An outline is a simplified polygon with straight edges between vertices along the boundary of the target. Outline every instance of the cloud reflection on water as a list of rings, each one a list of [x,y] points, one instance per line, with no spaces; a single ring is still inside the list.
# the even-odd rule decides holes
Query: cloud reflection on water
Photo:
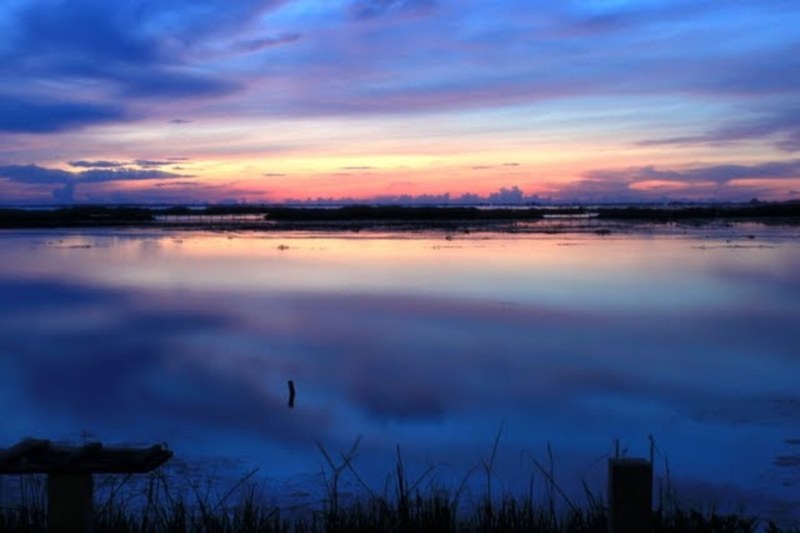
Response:
[[[798,256],[795,245],[730,254],[730,250],[690,250],[691,241],[652,242],[634,239],[613,243],[598,272],[572,263],[575,256],[550,257],[526,241],[473,242],[445,253],[446,270],[438,266],[442,258],[418,241],[346,243],[357,257],[349,258],[327,242],[297,239],[285,259],[254,239],[235,238],[227,254],[194,255],[172,241],[100,236],[105,247],[73,249],[32,248],[4,238],[3,252],[13,251],[20,260],[0,268],[0,347],[3,388],[0,412],[9,421],[1,437],[7,442],[25,435],[59,436],[89,428],[104,439],[167,440],[181,453],[209,452],[246,457],[272,470],[313,469],[319,459],[314,441],[345,450],[357,435],[364,435],[365,458],[400,443],[411,459],[444,458],[463,465],[484,456],[501,421],[508,427],[505,445],[513,457],[520,450],[538,450],[549,440],[565,456],[587,461],[605,452],[614,438],[643,443],[652,432],[677,468],[707,482],[729,483],[748,491],[760,489],[784,440],[796,437],[800,413],[797,389],[800,312],[782,298],[800,291],[799,277],[782,267]],[[562,284],[558,266],[567,266],[566,280],[585,269],[585,295],[561,285],[544,292],[526,291],[524,285]],[[467,260],[484,247],[518,259],[488,270]],[[607,282],[624,291],[626,275],[637,285],[650,278],[654,294],[614,296]],[[711,298],[696,306],[692,294],[682,306],[671,292],[706,284]],[[330,270],[307,287],[299,288],[294,268]],[[297,382],[297,408],[286,409],[286,379]],[[245,292],[246,279],[219,279],[217,284],[200,281],[249,273],[253,282]],[[671,249],[679,260],[652,270],[640,270],[668,257]],[[275,456],[292,456],[292,463],[272,465]],[[513,477],[520,467],[510,460],[504,474]],[[416,276],[429,278],[412,282],[407,293],[398,289]],[[508,291],[510,279],[521,286],[517,295]],[[189,243],[197,253],[210,243]],[[598,254],[599,241],[583,246]],[[443,287],[435,285],[443,276],[453,278]],[[24,266],[37,261],[41,268],[32,272]],[[404,273],[398,278],[395,260],[401,261]],[[550,255],[569,248],[550,246]],[[148,273],[162,269],[155,283]],[[455,291],[457,279],[469,285]],[[600,297],[585,304],[586,294]],[[367,283],[358,273],[369,270]],[[689,269],[682,254],[692,256]]]

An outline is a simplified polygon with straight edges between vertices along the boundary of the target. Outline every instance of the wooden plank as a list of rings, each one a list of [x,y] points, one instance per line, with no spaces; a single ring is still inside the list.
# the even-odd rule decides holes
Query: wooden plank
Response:
[[[101,443],[89,443],[79,446],[54,445],[50,441],[27,439],[11,447],[0,451],[0,474],[71,473],[146,473],[162,465],[174,455],[163,445],[156,445],[145,448],[104,447]]]

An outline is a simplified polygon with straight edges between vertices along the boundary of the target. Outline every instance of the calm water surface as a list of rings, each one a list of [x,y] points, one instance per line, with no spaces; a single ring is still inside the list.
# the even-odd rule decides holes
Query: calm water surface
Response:
[[[260,234],[93,231],[0,232],[0,446],[27,436],[76,440],[84,431],[105,442],[168,442],[179,457],[201,461],[231,457],[276,480],[312,479],[323,461],[317,442],[331,452],[346,451],[361,436],[356,464],[363,478],[379,485],[392,468],[397,444],[412,475],[435,463],[438,480],[459,480],[488,456],[500,430],[495,485],[519,492],[541,476],[531,459],[546,462],[549,442],[558,479],[575,493],[581,479],[604,491],[605,461],[617,438],[624,453],[648,456],[648,435],[655,437],[659,476],[667,456],[672,477],[685,499],[747,508],[774,516],[800,516],[800,241],[797,230],[761,228],[753,240],[734,233],[696,231],[688,235],[483,235],[446,240],[442,234]],[[297,407],[287,409],[287,379],[297,382]]]

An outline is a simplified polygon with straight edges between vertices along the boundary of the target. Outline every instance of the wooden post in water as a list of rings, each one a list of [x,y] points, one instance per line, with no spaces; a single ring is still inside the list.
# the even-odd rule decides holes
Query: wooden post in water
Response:
[[[13,446],[0,450],[0,474],[47,474],[48,518],[48,533],[86,533],[92,531],[93,517],[93,473],[145,473],[159,467],[174,455],[165,445],[157,445],[145,448],[115,447],[105,447],[98,442],[77,446],[53,444],[50,440],[26,439]]]
[[[290,408],[294,408],[295,402],[295,388],[294,381],[292,380],[288,380],[289,398],[288,403],[288,407]]]
[[[653,473],[652,464],[645,459],[635,458],[614,458],[609,460],[609,533],[650,533],[652,529],[652,495]]]
[[[91,473],[52,473],[47,476],[48,517],[48,533],[88,533],[92,532],[93,512],[93,477]]]

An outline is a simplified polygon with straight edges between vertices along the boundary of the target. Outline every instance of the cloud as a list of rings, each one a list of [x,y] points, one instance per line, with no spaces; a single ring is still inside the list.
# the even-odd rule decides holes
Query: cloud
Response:
[[[785,199],[787,194],[784,188],[775,185],[775,181],[786,180],[787,184],[794,180],[800,180],[800,160],[778,161],[749,165],[730,164],[708,165],[698,165],[674,168],[650,166],[593,170],[583,174],[582,179],[560,186],[553,196],[560,201],[588,203],[665,202],[673,200],[714,201],[745,201],[757,197],[775,199]]]
[[[472,166],[470,170],[482,170],[497,169],[502,168],[517,167],[521,164],[514,162],[509,163],[504,163],[497,165],[480,165]]]
[[[0,69],[4,80],[0,88],[7,91],[48,79],[57,90],[40,89],[36,100],[5,95],[0,102],[0,131],[25,132],[52,132],[69,130],[92,124],[121,121],[128,118],[138,99],[205,98],[223,96],[238,90],[242,86],[231,77],[200,68],[189,52],[198,42],[238,25],[283,3],[279,1],[245,0],[232,4],[218,0],[200,0],[191,4],[170,0],[159,2],[148,0],[142,2],[85,0],[58,1],[44,0],[25,4],[18,8],[0,8],[0,14],[8,18],[14,30],[6,34],[7,47],[0,47]],[[64,90],[80,93],[91,92],[93,104],[62,102]]]
[[[0,167],[0,177],[21,183],[34,184],[72,183],[95,183],[117,181],[130,181],[169,178],[191,177],[158,170],[122,168],[94,168],[78,172],[72,172],[58,169],[43,167],[36,165],[7,165]]]
[[[757,118],[734,121],[703,134],[657,139],[649,139],[639,142],[643,146],[707,144],[719,144],[723,143],[765,139],[772,140],[779,149],[789,152],[800,151],[800,108],[795,108],[766,113]]]
[[[193,187],[199,187],[203,186],[203,183],[196,181],[184,181],[174,181],[160,182],[153,185],[158,188],[169,187],[184,187],[188,188]]]
[[[346,167],[341,167],[342,170],[371,170],[375,167],[369,166],[344,166]]]
[[[235,48],[236,51],[251,53],[262,51],[262,50],[293,43],[299,41],[301,38],[301,33],[288,33],[275,36],[245,41],[236,43]]]
[[[172,69],[153,68],[152,70],[133,73],[130,77],[126,77],[122,96],[148,99],[179,98],[191,97],[200,98],[227,95],[241,89],[240,85],[234,81],[217,77],[199,75]]]
[[[717,184],[726,184],[734,180],[745,179],[793,179],[800,178],[800,160],[769,162],[752,165],[739,165],[731,164],[698,166],[684,169],[661,169],[650,166],[613,170],[598,170],[587,172],[584,177],[589,180],[605,182],[621,182],[632,183],[644,181],[672,181],[692,183],[697,182],[713,182]]]
[[[122,162],[117,161],[97,160],[92,161],[86,160],[68,161],[69,166],[77,168],[116,168],[121,167],[127,164]]]
[[[186,308],[166,308],[152,295],[143,303],[124,290],[108,290],[55,280],[29,283],[6,279],[0,280],[0,291],[24,300],[11,305],[0,305],[0,315],[6,319],[13,314],[35,317],[48,308],[54,313],[43,322],[36,343],[21,343],[12,329],[0,327],[0,346],[5,350],[13,346],[22,357],[16,358],[13,367],[19,378],[18,398],[34,412],[41,410],[46,413],[40,423],[53,422],[52,431],[59,431],[58,417],[81,420],[82,427],[101,427],[105,430],[136,428],[140,438],[150,439],[172,427],[180,427],[191,432],[198,429],[223,428],[272,440],[291,442],[310,434],[285,407],[284,389],[270,390],[264,386],[263,377],[282,370],[278,365],[239,353],[233,356],[234,365],[217,364],[202,357],[203,350],[184,345],[179,354],[170,346],[175,338],[187,339],[198,327],[223,333],[235,317],[229,314],[210,313]],[[109,310],[100,327],[90,311],[95,305]],[[306,412],[320,428],[326,426],[320,412],[310,410]],[[64,348],[60,350],[39,349],[40,342]],[[72,327],[53,327],[52,317]],[[154,412],[159,413],[158,419],[151,418]]]
[[[31,185],[59,185],[52,192],[52,196],[55,201],[63,203],[73,202],[75,198],[76,187],[82,185],[115,182],[151,180],[168,178],[173,179],[189,178],[193,176],[146,168],[140,169],[103,165],[76,172],[44,167],[36,165],[8,165],[0,167],[0,179],[4,178],[13,182]],[[96,162],[86,161],[76,161],[78,169]],[[114,164],[108,161],[100,161],[100,163]]]
[[[119,169],[133,165],[146,168],[158,167],[174,165],[176,161],[186,160],[186,158],[169,158],[164,160],[146,159],[138,159],[130,162],[103,160],[78,160],[68,162],[69,166],[76,168],[97,169]]]
[[[34,184],[62,184],[71,181],[77,174],[59,169],[54,169],[42,167],[35,165],[8,165],[6,166],[0,166],[0,177],[8,179],[19,183]]]
[[[118,181],[132,181],[147,180],[169,178],[187,178],[193,176],[152,169],[139,169],[124,168],[120,169],[94,169],[81,172],[73,177],[73,183],[96,183]]]
[[[75,187],[74,183],[70,182],[71,183],[65,183],[63,187],[59,187],[53,190],[52,193],[53,199],[58,203],[70,203],[74,202],[75,198],[74,194],[75,192]]]
[[[156,160],[142,159],[138,159],[134,161],[134,165],[135,164],[142,167],[153,167],[168,166],[174,164],[174,160]]]
[[[358,20],[365,20],[392,15],[398,16],[416,16],[428,14],[434,11],[437,6],[436,0],[357,0],[351,4],[350,9],[351,16]]]
[[[86,126],[127,120],[131,116],[122,106],[111,104],[89,104],[63,101],[58,98],[48,102],[36,101],[10,95],[4,95],[0,93],[0,132],[21,133],[33,133],[38,134],[59,132],[81,128]]]

